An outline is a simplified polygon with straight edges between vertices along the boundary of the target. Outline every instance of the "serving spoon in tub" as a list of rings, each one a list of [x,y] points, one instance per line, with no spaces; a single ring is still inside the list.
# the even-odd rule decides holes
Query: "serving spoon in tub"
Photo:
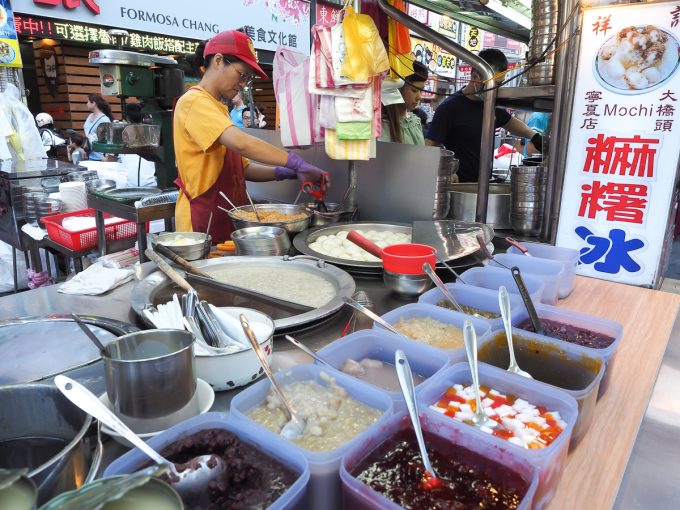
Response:
[[[477,349],[477,342],[476,333],[473,325],[470,320],[466,319],[464,323],[463,331],[465,348],[471,373],[473,389],[474,389],[476,403],[474,415],[472,419],[473,424],[479,428],[484,427],[493,428],[497,426],[497,422],[488,417],[483,408],[480,395],[478,368]]]
[[[511,311],[510,298],[507,290],[503,285],[499,289],[499,304],[507,340],[510,360],[510,364],[507,371],[533,380],[533,377],[527,372],[521,369],[518,365],[515,357],[512,336]]]
[[[275,379],[274,375],[267,361],[264,353],[251,328],[247,319],[244,314],[240,314],[239,317],[242,327],[260,363],[272,386],[289,414],[290,419],[282,429],[279,434],[287,439],[292,439],[302,434],[306,427],[306,421],[297,413],[292,405]]]
[[[219,480],[227,469],[221,458],[215,455],[203,455],[196,457],[184,464],[175,464],[163,457],[138,436],[126,425],[90,391],[79,383],[63,375],[57,375],[54,380],[55,384],[64,396],[80,409],[94,417],[117,433],[124,437],[156,463],[168,466],[169,470],[167,474],[170,485],[186,499],[192,499],[201,496],[207,489],[210,482]]]

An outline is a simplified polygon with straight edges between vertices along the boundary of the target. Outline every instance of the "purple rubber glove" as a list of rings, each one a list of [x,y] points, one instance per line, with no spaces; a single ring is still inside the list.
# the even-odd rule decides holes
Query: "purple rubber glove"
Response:
[[[293,152],[289,152],[286,164],[285,166],[277,166],[275,169],[275,180],[295,179],[297,178],[302,181],[310,181],[318,184],[322,179],[326,182],[326,187],[330,187],[331,179],[328,173],[315,166],[310,164]]]

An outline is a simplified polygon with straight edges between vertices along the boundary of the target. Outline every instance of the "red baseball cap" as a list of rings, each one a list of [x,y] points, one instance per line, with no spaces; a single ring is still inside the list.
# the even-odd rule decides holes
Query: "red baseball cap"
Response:
[[[253,68],[256,74],[262,78],[267,78],[266,74],[258,65],[256,56],[252,40],[244,33],[234,30],[227,30],[219,33],[212,37],[205,46],[204,53],[204,57],[215,54],[232,55],[238,58]]]

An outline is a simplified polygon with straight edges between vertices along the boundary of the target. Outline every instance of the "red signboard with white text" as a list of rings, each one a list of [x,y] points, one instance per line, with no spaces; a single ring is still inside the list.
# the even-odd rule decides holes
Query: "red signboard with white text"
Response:
[[[680,49],[680,1],[659,3],[620,5],[589,9],[584,12],[579,58],[557,240],[557,245],[578,248],[580,252],[579,274],[635,285],[652,286],[658,282],[662,252],[674,194],[680,143],[680,79],[678,54]]]

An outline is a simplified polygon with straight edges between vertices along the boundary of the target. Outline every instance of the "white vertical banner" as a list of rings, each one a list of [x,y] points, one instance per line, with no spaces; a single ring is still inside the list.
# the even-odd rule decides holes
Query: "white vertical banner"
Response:
[[[667,222],[671,208],[680,150],[680,1],[660,3],[619,5],[584,10],[576,82],[557,239],[557,245],[580,249],[579,274],[624,283],[645,286],[653,286],[659,268]]]

